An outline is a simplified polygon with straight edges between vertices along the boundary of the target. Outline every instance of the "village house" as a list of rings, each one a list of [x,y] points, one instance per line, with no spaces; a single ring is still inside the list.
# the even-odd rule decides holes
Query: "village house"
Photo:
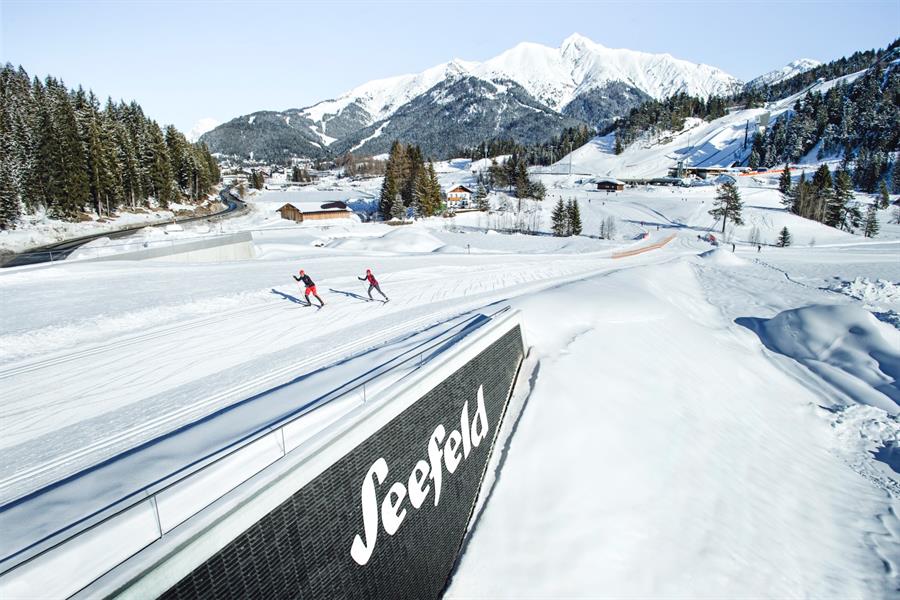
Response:
[[[464,186],[460,185],[447,192],[447,207],[450,209],[460,209],[470,207],[473,192]]]

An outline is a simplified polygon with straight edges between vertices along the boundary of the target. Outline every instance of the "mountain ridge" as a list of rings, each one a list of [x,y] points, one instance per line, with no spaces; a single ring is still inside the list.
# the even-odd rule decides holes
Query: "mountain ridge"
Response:
[[[624,114],[648,98],[661,99],[680,92],[702,97],[731,94],[744,86],[738,79],[712,66],[692,63],[666,54],[654,54],[624,49],[610,49],[577,33],[566,38],[557,48],[525,41],[483,62],[469,61],[456,58],[423,71],[368,81],[334,98],[320,101],[307,107],[280,112],[282,125],[270,110],[237,117],[202,136],[214,151],[229,154],[254,154],[276,159],[293,153],[324,157],[355,148],[359,153],[381,153],[387,144],[377,138],[398,133],[395,126],[387,124],[401,109],[408,124],[416,120],[408,109],[411,104],[427,115],[446,113],[428,105],[422,98],[436,87],[447,89],[466,79],[471,90],[496,90],[502,97],[511,81],[518,89],[504,100],[493,94],[480,104],[456,95],[472,112],[501,111],[511,102],[518,110],[525,106],[533,107],[535,115],[520,114],[514,119],[494,114],[495,121],[504,125],[491,134],[523,142],[558,134],[562,127],[580,123],[596,127]],[[455,131],[452,122],[436,123],[420,119],[416,127],[405,127],[405,141],[424,144],[423,149],[430,154],[447,152],[452,143],[434,143],[443,137],[465,143],[482,141],[465,138]],[[253,131],[254,115],[267,115],[258,123],[267,125],[266,132]],[[490,116],[481,115],[479,131],[484,132]],[[544,108],[561,117],[549,119]],[[440,95],[431,97],[433,102],[440,102]],[[473,78],[489,85],[473,84]],[[538,126],[550,128],[538,133]],[[522,92],[531,98],[524,100]]]

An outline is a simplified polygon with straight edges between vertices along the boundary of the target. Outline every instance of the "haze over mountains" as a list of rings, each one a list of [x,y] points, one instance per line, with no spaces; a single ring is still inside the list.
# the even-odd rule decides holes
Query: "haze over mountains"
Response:
[[[744,85],[738,79],[712,66],[691,63],[671,56],[605,47],[581,35],[573,33],[557,49],[534,43],[522,43],[483,63],[455,59],[422,72],[367,82],[337,97],[304,108],[281,111],[261,111],[233,119],[201,136],[214,152],[277,160],[293,155],[316,157],[352,152],[371,155],[386,152],[394,138],[421,145],[426,154],[440,157],[490,138],[509,138],[521,143],[543,142],[566,128],[584,124],[597,128],[650,98],[662,99],[680,92],[701,97],[732,94]],[[816,61],[798,62],[758,79],[786,76],[816,65]]]

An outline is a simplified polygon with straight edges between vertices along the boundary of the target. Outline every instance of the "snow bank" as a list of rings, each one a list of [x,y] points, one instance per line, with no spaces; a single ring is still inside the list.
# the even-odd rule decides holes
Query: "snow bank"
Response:
[[[842,281],[831,286],[830,289],[842,293],[859,300],[869,306],[881,308],[900,308],[900,284],[882,279],[871,280],[864,277],[857,277],[851,281]]]
[[[820,395],[774,365],[754,338],[738,334],[719,310],[702,299],[705,293],[688,260],[597,276],[513,301],[523,312],[527,338],[541,364],[529,380],[533,388],[504,455],[505,461],[447,591],[446,598],[621,598],[888,597],[896,585],[891,576],[897,548],[889,496],[852,470],[832,450],[837,444],[829,418],[817,406]]]
[[[749,323],[769,349],[797,360],[823,379],[851,401],[880,408],[892,415],[900,415],[900,331],[876,319],[870,312],[854,305],[836,306],[814,305],[781,312],[773,318]]]
[[[402,253],[431,253],[445,245],[440,240],[424,229],[414,226],[398,226],[380,237],[360,238],[351,238],[336,240],[328,244],[328,247],[345,250]]]
[[[720,248],[715,248],[699,254],[699,258],[711,264],[722,266],[745,266],[749,264],[747,261],[737,256],[731,251]]]

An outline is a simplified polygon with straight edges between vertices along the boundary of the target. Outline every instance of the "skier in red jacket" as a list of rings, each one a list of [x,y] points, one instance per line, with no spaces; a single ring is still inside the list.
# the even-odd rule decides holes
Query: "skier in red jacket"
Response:
[[[311,305],[311,302],[309,297],[311,293],[320,302],[320,306],[324,307],[324,301],[318,296],[316,286],[312,279],[307,275],[303,269],[299,269],[299,277],[293,276],[294,280],[299,282],[302,281],[305,286],[305,291],[304,293],[307,303]]]
[[[368,281],[369,285],[368,291],[368,295],[370,300],[374,300],[372,296],[372,290],[375,289],[380,294],[384,297],[384,301],[387,302],[389,299],[383,292],[380,287],[378,282],[372,273],[370,269],[367,268],[365,277],[357,277],[361,281]]]

